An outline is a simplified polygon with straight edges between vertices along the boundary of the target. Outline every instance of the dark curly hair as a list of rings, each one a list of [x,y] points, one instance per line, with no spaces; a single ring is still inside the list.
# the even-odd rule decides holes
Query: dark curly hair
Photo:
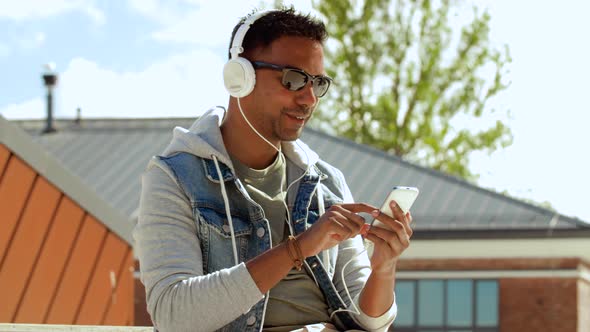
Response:
[[[296,12],[292,6],[271,11],[257,20],[251,25],[244,38],[242,45],[244,51],[241,55],[246,57],[251,50],[261,47],[266,47],[279,38],[285,36],[305,37],[319,42],[323,44],[327,40],[328,36],[324,23],[320,20],[313,17],[309,14],[306,15]],[[242,18],[234,28],[231,36],[229,48],[231,49],[231,45],[239,27],[244,23],[247,18],[256,13],[256,10],[247,16]],[[228,53],[228,59],[232,55]]]

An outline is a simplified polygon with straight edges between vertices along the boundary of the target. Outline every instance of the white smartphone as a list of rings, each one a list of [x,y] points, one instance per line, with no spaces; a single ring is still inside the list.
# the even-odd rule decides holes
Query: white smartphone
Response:
[[[390,207],[389,203],[393,200],[397,203],[405,214],[409,211],[411,207],[417,198],[420,191],[415,187],[395,186],[385,200],[383,204],[380,209],[381,212],[393,218],[393,213]],[[371,224],[371,226],[378,225],[385,228],[386,226],[378,220],[374,219]]]

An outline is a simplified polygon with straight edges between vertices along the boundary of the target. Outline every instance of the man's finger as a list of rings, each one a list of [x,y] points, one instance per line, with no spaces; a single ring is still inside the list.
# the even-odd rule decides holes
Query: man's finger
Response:
[[[401,243],[405,247],[409,246],[410,237],[402,223],[396,220],[394,224],[395,225],[392,229],[388,229],[382,228],[378,226],[371,228],[368,233],[372,233],[381,238],[387,242],[391,245],[393,245],[397,242]]]
[[[339,218],[333,217],[329,219],[336,225],[335,231],[340,238],[340,242],[351,237],[356,236],[360,232],[360,228],[356,229],[357,228],[355,224],[345,218]]]
[[[370,214],[373,210],[377,210],[379,209],[371,205],[364,203],[347,203],[345,204],[340,204],[340,206],[347,210],[355,213],[359,213],[361,212]]]
[[[396,201],[392,200],[390,203],[390,206],[393,213],[393,218],[396,220],[403,221],[401,222],[406,222],[406,217],[403,211],[399,205]]]
[[[339,206],[335,207],[336,211],[334,212],[339,212],[342,216],[350,220],[355,224],[355,228],[359,228],[365,223],[365,219],[356,213],[346,209],[346,208],[342,206]]]

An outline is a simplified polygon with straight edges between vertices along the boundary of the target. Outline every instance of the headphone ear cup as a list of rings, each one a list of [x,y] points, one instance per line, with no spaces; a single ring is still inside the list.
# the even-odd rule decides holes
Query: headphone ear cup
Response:
[[[225,64],[223,70],[224,84],[226,89],[231,96],[238,98],[244,97],[250,94],[254,88],[256,79],[255,76],[255,71],[249,60],[238,56],[237,58],[231,59]]]

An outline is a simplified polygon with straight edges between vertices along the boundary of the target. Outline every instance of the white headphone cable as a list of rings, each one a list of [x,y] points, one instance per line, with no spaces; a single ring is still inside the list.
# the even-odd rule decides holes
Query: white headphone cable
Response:
[[[225,182],[216,157],[215,155],[212,155],[213,160],[217,171],[221,187],[222,195],[224,201],[226,216],[228,220],[232,242],[232,247],[234,256],[235,264],[238,265],[239,263],[237,251],[237,247],[235,238],[235,234],[234,230],[233,223],[229,206],[229,201],[226,190],[224,182]]]
[[[294,232],[290,216],[290,212],[285,199],[288,191],[292,185],[302,179],[309,171],[309,157],[305,149],[300,149],[305,153],[307,160],[307,169],[301,176],[289,184],[284,192],[282,190],[284,177],[281,180],[281,193],[283,197],[283,203],[287,211],[287,220],[291,235],[294,235]],[[353,257],[347,262],[344,265],[341,271],[341,277],[346,293],[349,298],[354,310],[346,309],[336,309],[330,316],[331,319],[336,312],[351,312],[359,315],[360,311],[352,299],[344,278],[344,270],[352,261],[362,254],[366,252],[364,248],[362,251]],[[286,163],[281,146],[278,148],[269,141],[255,129],[245,115],[241,106],[240,98],[236,97],[240,113],[246,122],[255,133],[279,153],[279,158],[282,158],[283,162]],[[232,230],[232,239],[234,242],[233,227],[230,218],[230,230]],[[350,250],[356,248],[343,248],[340,250]],[[321,204],[323,208],[323,200]],[[282,176],[285,176],[284,172]],[[318,181],[318,187],[320,184]]]
[[[365,253],[366,249],[361,250],[357,255],[353,256],[350,260],[345,263],[341,271],[341,277],[344,288],[347,295],[354,310],[353,310],[346,308],[338,309],[332,312],[330,316],[331,320],[335,314],[339,312],[349,312],[353,313],[357,315],[360,315],[360,309],[356,306],[347,286],[346,283],[344,276],[344,271],[348,265],[360,255]],[[357,248],[351,247],[347,248],[343,248],[339,250],[353,250]]]
[[[285,208],[287,212],[287,221],[291,235],[294,235],[294,232],[291,220],[290,213],[288,206],[286,202],[286,196],[288,192],[292,185],[302,179],[309,171],[309,157],[305,149],[302,149],[306,156],[307,160],[307,169],[303,174],[288,185],[286,190],[283,192],[283,181],[286,175],[284,171],[281,181],[281,191],[282,201]],[[279,153],[279,158],[281,158],[286,168],[286,160],[282,151],[281,144],[278,148],[256,130],[245,115],[241,106],[240,98],[236,96],[239,111],[246,122],[253,131],[268,144]]]

